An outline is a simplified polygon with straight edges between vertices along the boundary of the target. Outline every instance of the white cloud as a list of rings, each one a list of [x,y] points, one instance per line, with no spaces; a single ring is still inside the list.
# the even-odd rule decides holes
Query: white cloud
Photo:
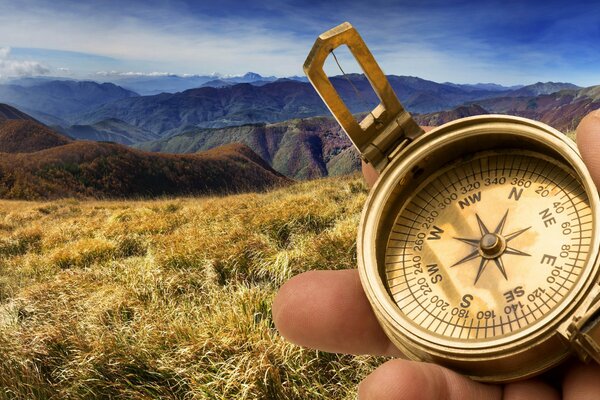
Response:
[[[189,74],[187,73],[179,74],[171,72],[149,72],[129,71],[125,72],[113,70],[109,71],[99,71],[94,74],[104,77],[170,77],[194,78],[202,76],[208,76],[218,78],[223,78],[238,77],[243,75],[224,75],[220,73],[216,72],[201,75],[197,74]]]
[[[176,70],[177,74],[216,71],[226,74],[239,74],[253,69],[262,73],[285,76],[292,71],[299,74],[304,59],[312,43],[308,41],[299,46],[297,38],[293,33],[274,33],[262,26],[260,22],[252,23],[233,18],[229,21],[205,19],[200,21],[192,16],[164,12],[160,10],[147,11],[153,15],[147,20],[135,16],[111,13],[88,15],[81,13],[59,11],[40,3],[35,7],[21,7],[18,3],[0,1],[0,38],[16,47],[26,48],[51,49],[110,57],[120,62],[142,66],[152,63],[165,71]],[[35,26],[37,29],[26,29],[27,26]]]
[[[10,58],[11,51],[10,47],[0,47],[0,79],[11,77],[17,77],[41,75],[49,73],[49,69],[40,63],[35,61],[26,61],[14,60]]]
[[[113,70],[111,71],[100,71],[96,72],[96,75],[107,77],[113,76],[122,77],[159,77],[172,76],[176,76],[177,74],[169,72],[137,72],[133,71],[123,72]]]

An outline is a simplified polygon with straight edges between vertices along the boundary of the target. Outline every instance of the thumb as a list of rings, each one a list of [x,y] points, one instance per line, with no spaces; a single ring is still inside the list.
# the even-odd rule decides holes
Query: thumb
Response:
[[[502,398],[502,386],[484,384],[473,381],[466,377],[439,366],[432,364],[396,359],[384,364],[363,380],[359,387],[359,400],[400,400],[404,399],[417,400],[443,399],[454,400],[477,400],[481,399],[498,400]]]
[[[596,110],[584,117],[577,129],[577,145],[584,161],[595,183],[597,188],[600,188],[600,110]]]
[[[385,363],[363,381],[359,387],[359,400],[437,400],[441,399],[450,400],[478,400],[482,399],[491,400],[513,400],[534,399],[559,400],[560,396],[556,389],[542,381],[534,379],[511,383],[502,386],[475,382],[466,377],[440,366],[432,364],[397,359]]]

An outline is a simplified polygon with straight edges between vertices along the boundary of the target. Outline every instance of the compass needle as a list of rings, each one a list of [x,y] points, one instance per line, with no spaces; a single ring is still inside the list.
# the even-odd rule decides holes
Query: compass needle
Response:
[[[473,239],[461,238],[455,237],[454,239],[458,240],[467,244],[474,246],[478,246],[480,239]]]
[[[461,264],[479,257],[479,251],[475,251],[465,257],[454,264],[449,267],[451,268]]]
[[[482,236],[488,233],[489,233],[489,231],[477,213],[475,215],[477,220],[480,231]]]
[[[518,255],[521,256],[532,256],[529,254],[513,248],[511,247],[507,247],[504,254]]]
[[[507,209],[502,219],[494,231],[494,233],[499,234],[501,234],[505,224],[508,214],[509,210]]]
[[[458,119],[424,133],[396,98],[391,86],[362,39],[350,24],[345,23],[319,36],[305,63],[307,75],[365,161],[381,173],[367,198],[360,221],[357,239],[357,262],[363,288],[375,314],[393,344],[411,359],[436,362],[477,380],[495,383],[526,379],[554,367],[574,354],[583,361],[600,360],[600,321],[594,319],[600,310],[600,219],[600,198],[593,181],[574,145],[565,135],[540,122],[503,115],[484,115]],[[340,45],[348,45],[382,103],[358,122],[342,101],[323,70],[327,57]]]
[[[478,281],[489,260],[484,258],[482,258],[480,262],[476,277],[474,283],[475,284],[477,284]]]
[[[532,227],[528,227],[523,229],[522,229],[511,234],[505,236],[506,243],[512,240],[520,235],[531,228]]]
[[[494,261],[496,264],[496,265],[506,280],[508,280],[508,279],[503,262],[501,257],[498,257],[494,259]]]

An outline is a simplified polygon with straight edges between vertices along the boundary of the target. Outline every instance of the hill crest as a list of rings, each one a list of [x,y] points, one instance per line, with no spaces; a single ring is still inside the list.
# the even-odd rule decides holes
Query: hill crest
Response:
[[[149,153],[114,143],[72,140],[37,122],[25,119],[0,120],[0,198],[27,199],[44,199],[66,197],[123,198],[168,195],[224,194],[262,190],[291,183],[289,179],[274,170],[246,145],[235,143],[201,153],[181,155]],[[7,109],[17,116],[23,116],[15,109]]]
[[[57,133],[34,120],[20,119],[14,119],[10,120],[0,120],[0,152],[7,153],[32,153],[54,147],[65,145],[73,141],[71,139]]]
[[[11,120],[25,120],[36,121],[36,119],[18,109],[7,104],[0,103],[0,121]]]

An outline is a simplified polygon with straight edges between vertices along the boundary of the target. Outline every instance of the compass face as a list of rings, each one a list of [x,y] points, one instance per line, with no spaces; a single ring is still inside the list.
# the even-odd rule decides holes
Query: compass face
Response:
[[[592,240],[592,214],[585,190],[570,168],[533,151],[511,151],[501,152],[482,152],[467,160],[448,165],[424,181],[400,210],[395,219],[385,252],[385,277],[388,290],[404,319],[432,335],[455,340],[492,340],[527,328],[557,309],[583,273]]]

